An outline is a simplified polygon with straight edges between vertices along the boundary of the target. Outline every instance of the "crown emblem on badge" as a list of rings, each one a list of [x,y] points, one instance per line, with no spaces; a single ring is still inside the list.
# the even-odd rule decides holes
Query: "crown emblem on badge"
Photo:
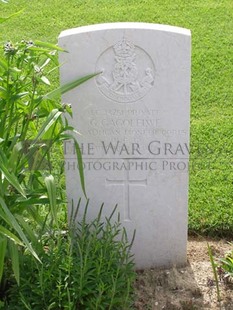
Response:
[[[132,42],[128,41],[127,39],[123,38],[123,39],[115,44],[114,47],[115,54],[120,57],[126,58],[134,55],[135,47]]]
[[[153,61],[149,55],[144,50],[127,39],[123,35],[122,39],[117,42],[102,53],[97,62],[97,71],[103,72],[96,78],[97,86],[102,94],[108,98],[119,103],[128,103],[135,102],[144,97],[154,85],[154,74],[155,70]]]

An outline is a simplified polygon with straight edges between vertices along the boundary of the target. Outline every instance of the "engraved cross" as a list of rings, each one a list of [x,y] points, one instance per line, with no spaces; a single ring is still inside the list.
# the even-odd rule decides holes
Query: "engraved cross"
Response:
[[[112,186],[123,185],[124,187],[124,221],[131,221],[130,202],[130,186],[136,185],[139,186],[146,186],[147,184],[147,179],[141,180],[131,180],[129,177],[129,171],[127,170],[126,169],[125,178],[121,179],[117,179],[113,180],[106,178],[106,184],[109,186],[114,185]]]

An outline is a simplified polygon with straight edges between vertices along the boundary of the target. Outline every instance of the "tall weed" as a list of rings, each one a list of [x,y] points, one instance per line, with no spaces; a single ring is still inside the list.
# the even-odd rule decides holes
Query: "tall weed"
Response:
[[[18,257],[24,248],[30,251],[33,256],[39,261],[38,253],[35,249],[40,247],[36,233],[30,228],[30,223],[41,226],[44,220],[41,216],[40,209],[47,205],[47,211],[51,216],[53,224],[57,227],[57,213],[59,205],[62,201],[58,199],[59,195],[52,169],[50,152],[54,145],[60,145],[65,139],[75,139],[72,134],[73,130],[66,120],[66,115],[71,113],[70,105],[61,105],[59,94],[66,92],[84,82],[94,75],[89,75],[59,88],[48,92],[50,85],[49,75],[58,67],[58,62],[56,52],[64,50],[52,44],[38,41],[34,42],[24,40],[15,44],[9,42],[4,45],[4,57],[0,58],[0,208],[0,282],[4,272],[4,264],[11,262],[13,271],[18,283],[20,278]],[[81,182],[84,192],[84,177],[81,172]],[[81,161],[81,153],[77,152],[78,161]],[[76,149],[79,150],[78,142],[75,140]]]

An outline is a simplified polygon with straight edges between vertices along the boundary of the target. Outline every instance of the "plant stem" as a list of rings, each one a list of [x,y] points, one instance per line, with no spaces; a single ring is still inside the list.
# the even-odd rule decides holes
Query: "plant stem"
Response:
[[[213,272],[216,285],[217,295],[217,299],[219,303],[221,301],[220,292],[219,284],[218,279],[216,267],[216,264],[215,264],[211,248],[209,244],[207,242],[208,248],[208,252],[210,259],[211,264]]]

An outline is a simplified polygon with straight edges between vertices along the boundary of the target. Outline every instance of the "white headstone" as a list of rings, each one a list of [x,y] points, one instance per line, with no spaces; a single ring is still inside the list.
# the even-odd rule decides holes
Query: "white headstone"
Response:
[[[89,218],[95,217],[101,204],[104,203],[104,215],[109,215],[117,203],[122,221],[130,239],[136,228],[136,236],[132,250],[135,255],[136,268],[141,268],[161,266],[180,265],[186,263],[188,184],[188,167],[190,92],[190,31],[182,28],[162,25],[139,23],[113,23],[88,26],[63,31],[59,38],[59,45],[69,52],[60,54],[61,72],[61,83],[63,84],[91,73],[101,72],[99,75],[63,96],[63,101],[72,104],[73,116],[71,123],[80,134],[78,139],[82,148],[87,195],[90,200]],[[84,206],[85,200],[81,189],[77,165],[71,143],[67,142],[65,146],[65,161],[68,199],[76,204],[81,196]]]

